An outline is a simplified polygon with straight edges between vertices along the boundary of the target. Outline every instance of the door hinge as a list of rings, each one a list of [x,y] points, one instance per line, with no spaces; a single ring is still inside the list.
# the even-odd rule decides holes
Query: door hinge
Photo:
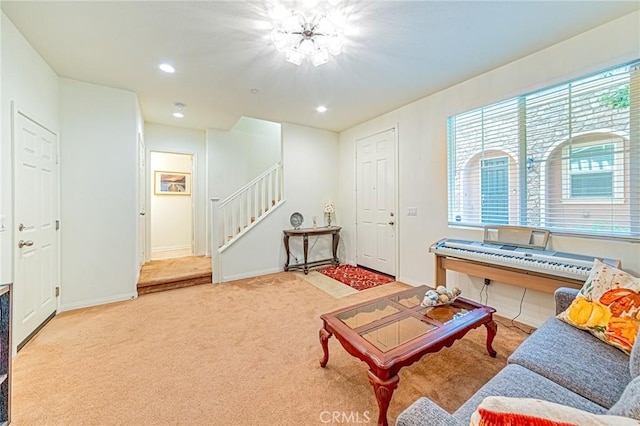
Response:
[[[60,287],[58,286],[56,287],[55,288],[55,296],[58,297],[60,296]]]
[[[60,220],[56,220],[55,223],[55,229],[56,231],[60,229]]]

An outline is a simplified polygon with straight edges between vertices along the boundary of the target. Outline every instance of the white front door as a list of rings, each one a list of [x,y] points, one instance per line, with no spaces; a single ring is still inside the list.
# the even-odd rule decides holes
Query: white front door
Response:
[[[56,310],[56,297],[55,290],[58,280],[58,239],[56,226],[58,191],[57,139],[56,135],[17,111],[14,114],[14,250],[15,255],[13,339],[18,345],[48,319]]]
[[[396,227],[397,219],[396,214],[395,129],[390,130],[358,140],[356,149],[357,171],[357,264],[394,276],[396,275]]]

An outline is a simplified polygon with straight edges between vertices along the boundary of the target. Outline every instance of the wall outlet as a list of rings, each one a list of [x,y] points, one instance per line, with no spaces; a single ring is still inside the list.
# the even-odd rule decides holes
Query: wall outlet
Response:
[[[418,208],[416,207],[409,207],[407,210],[407,216],[417,216],[418,212]]]

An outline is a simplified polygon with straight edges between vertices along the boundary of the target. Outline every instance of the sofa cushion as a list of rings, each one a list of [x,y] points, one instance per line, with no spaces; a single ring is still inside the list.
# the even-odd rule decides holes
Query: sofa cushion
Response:
[[[639,327],[639,321],[636,317],[640,314],[640,279],[626,272],[602,262],[596,259],[590,274],[578,295],[567,309],[558,315],[558,318],[574,326],[588,331],[603,341],[624,351],[628,354],[632,349]]]
[[[608,413],[612,415],[624,416],[633,418],[640,421],[640,376],[636,377],[628,384],[620,398],[609,410]]]
[[[625,417],[610,415],[598,415],[567,406],[537,399],[527,398],[513,398],[496,396],[485,398],[471,418],[470,426],[497,426],[520,425],[553,426],[564,425],[569,426],[573,425],[588,426],[626,426],[637,426],[638,424],[635,420]]]
[[[520,365],[608,409],[617,401],[631,379],[629,372],[629,357],[621,351],[602,342],[587,332],[573,327],[555,318],[550,318],[520,345],[508,359],[508,363]]]
[[[583,397],[572,392],[552,381],[516,364],[509,364],[481,388],[452,415],[464,424],[469,424],[471,416],[486,397],[497,395],[518,398],[532,398],[550,401],[573,407],[596,414],[606,414],[606,409]]]
[[[450,426],[468,426],[469,422],[463,422],[453,416],[428,398],[422,397],[415,401],[408,407],[399,414],[396,420],[396,426],[423,426],[427,425]]]

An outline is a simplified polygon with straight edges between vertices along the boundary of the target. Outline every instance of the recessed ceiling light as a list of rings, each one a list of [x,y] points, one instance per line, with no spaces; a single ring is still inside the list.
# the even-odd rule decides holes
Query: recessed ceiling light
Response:
[[[253,88],[251,90],[250,88],[250,93],[256,95],[254,94],[259,94],[260,90],[259,92],[259,89]]]
[[[322,113],[326,112],[327,110],[328,109],[324,106],[318,106],[316,109],[317,112]]]
[[[176,102],[174,105],[175,110],[173,114],[172,115],[177,118],[182,118],[184,117],[183,110],[185,106],[184,104],[180,102]]]
[[[173,73],[175,72],[175,68],[171,65],[167,63],[164,63],[159,65],[159,69],[167,73]]]

